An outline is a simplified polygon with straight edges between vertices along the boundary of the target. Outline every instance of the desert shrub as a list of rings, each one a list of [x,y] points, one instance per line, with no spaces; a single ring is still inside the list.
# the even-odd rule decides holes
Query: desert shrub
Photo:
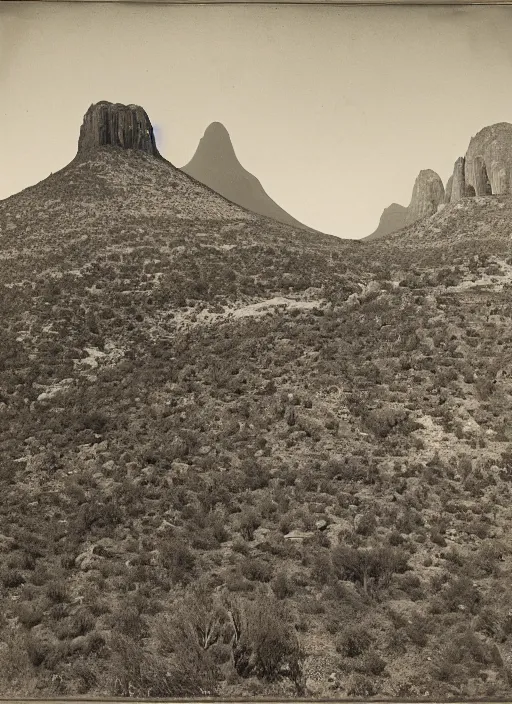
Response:
[[[420,578],[416,575],[411,573],[407,573],[400,576],[398,583],[398,587],[410,597],[414,601],[421,599],[424,595]]]
[[[356,534],[364,536],[368,536],[372,534],[375,530],[377,526],[377,521],[376,517],[374,513],[366,512],[368,513],[363,514],[360,519],[357,523],[355,529]]]
[[[276,599],[262,596],[251,602],[232,601],[227,606],[234,632],[233,647],[233,660],[236,671],[242,677],[256,676],[269,682],[273,682],[286,677],[293,681],[298,691],[302,692],[304,687],[302,670],[304,656],[295,632],[289,621],[287,613]]]
[[[498,543],[489,541],[483,544],[478,551],[474,559],[475,566],[486,576],[491,575],[498,576],[500,572],[500,565],[504,552],[503,546]]]
[[[416,613],[401,626],[405,635],[409,641],[421,648],[426,647],[428,640],[428,636],[432,629],[432,624],[429,618],[418,613]]]
[[[62,582],[55,580],[47,584],[45,591],[47,596],[51,602],[56,603],[63,603],[69,601],[69,596],[66,585]]]
[[[240,554],[246,556],[249,554],[250,550],[249,546],[247,544],[244,539],[239,536],[232,542],[232,551]]]
[[[470,629],[463,633],[455,635],[448,644],[444,646],[433,660],[433,674],[439,681],[463,682],[477,670],[481,670],[482,666],[490,665],[494,660],[492,648],[486,644]]]
[[[19,622],[26,628],[30,629],[41,622],[44,614],[43,609],[40,604],[34,603],[19,603],[16,611]]]
[[[18,587],[25,583],[25,579],[23,575],[18,570],[14,569],[3,569],[0,575],[0,579],[2,584],[5,588],[10,589]]]
[[[206,672],[193,661],[187,661],[178,654],[173,660],[148,651],[127,636],[116,634],[110,640],[110,674],[111,688],[116,696],[142,698],[191,697],[205,695],[215,695],[217,683],[215,673]]]
[[[157,637],[161,653],[168,654],[189,651],[193,653],[197,651],[208,651],[222,641],[227,620],[227,614],[218,598],[201,587],[182,597],[175,602],[172,613],[165,615],[157,627]]]
[[[168,571],[170,578],[174,584],[186,584],[190,582],[193,577],[196,562],[194,554],[181,537],[171,537],[161,545],[160,549],[162,564]]]
[[[62,650],[53,643],[37,635],[34,635],[34,631],[29,631],[25,638],[25,644],[26,652],[31,663],[34,667],[38,667],[44,664],[48,668],[54,667],[62,658],[64,654]]]
[[[441,596],[447,610],[452,611],[460,610],[461,606],[470,613],[475,613],[481,602],[481,597],[478,588],[473,584],[471,580],[464,576],[453,578],[448,584]]]
[[[124,605],[115,609],[111,617],[112,624],[119,633],[138,641],[144,634],[146,630],[146,624],[139,610],[133,605]]]
[[[365,698],[366,697],[372,697],[378,693],[377,685],[373,677],[369,677],[361,673],[355,673],[350,679],[347,688],[348,696],[353,697]]]
[[[333,566],[338,578],[351,580],[360,585],[367,594],[370,588],[375,589],[387,586],[393,574],[405,572],[408,568],[408,557],[406,553],[399,549],[386,546],[375,548],[353,548],[340,545],[333,549],[331,556]]]
[[[333,574],[333,567],[330,554],[327,550],[322,550],[314,554],[311,569],[311,576],[313,580],[319,584],[327,584],[330,578]]]
[[[92,613],[88,609],[81,609],[71,617],[71,625],[72,637],[81,636],[86,634],[93,630],[95,626],[95,619]]]
[[[381,676],[385,671],[387,663],[375,650],[370,650],[369,652],[365,653],[356,666],[358,671],[371,676]]]
[[[435,529],[431,531],[430,537],[433,543],[438,545],[442,547],[446,547],[447,543],[445,538],[439,531]]]
[[[253,558],[244,560],[241,565],[241,574],[251,581],[268,582],[271,580],[273,572],[271,565],[257,558]]]
[[[251,541],[254,536],[254,532],[261,524],[261,519],[254,509],[250,508],[243,512],[239,520],[239,529],[240,533],[245,540]]]
[[[395,529],[389,534],[388,539],[388,541],[391,546],[396,547],[400,546],[401,545],[405,542],[405,538]]]
[[[358,625],[353,625],[343,629],[336,639],[336,650],[347,657],[354,658],[360,656],[369,648],[373,641],[373,639],[366,626]]]
[[[294,587],[287,574],[283,572],[279,572],[274,579],[271,584],[272,589],[275,595],[279,599],[284,599],[293,595],[295,590]]]
[[[383,438],[387,437],[393,430],[407,419],[407,412],[403,409],[387,406],[385,407],[372,410],[367,413],[364,418],[365,425],[372,433],[378,437]]]

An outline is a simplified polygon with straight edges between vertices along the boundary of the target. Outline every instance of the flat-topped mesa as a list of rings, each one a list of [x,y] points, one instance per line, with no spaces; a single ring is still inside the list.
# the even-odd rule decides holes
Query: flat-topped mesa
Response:
[[[90,106],[85,115],[80,131],[78,146],[78,154],[88,152],[102,146],[111,146],[134,150],[142,151],[150,155],[160,157],[157,149],[152,126],[147,114],[142,107],[135,105],[127,105],[102,101]]]
[[[411,201],[407,210],[406,225],[410,225],[419,220],[432,215],[437,212],[439,205],[443,203],[445,194],[444,190],[444,186],[441,179],[437,173],[429,169],[420,171],[414,185]]]
[[[478,196],[508,194],[512,192],[512,123],[502,122],[483,128],[471,140],[465,158],[465,176],[466,184],[474,189],[474,195]]]

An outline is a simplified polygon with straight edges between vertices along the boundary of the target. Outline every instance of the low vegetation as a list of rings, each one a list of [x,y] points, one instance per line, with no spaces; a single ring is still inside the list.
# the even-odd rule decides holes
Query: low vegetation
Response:
[[[73,169],[0,204],[0,311],[3,323],[0,363],[0,602],[0,687],[5,696],[67,696],[76,694],[142,697],[200,696],[507,697],[511,688],[512,606],[510,542],[512,455],[509,421],[512,393],[510,263],[502,253],[497,205],[492,212],[497,234],[487,242],[469,237],[458,246],[458,221],[444,208],[447,244],[431,228],[421,248],[411,239],[363,244],[309,234],[263,220],[239,220],[220,210],[211,219],[186,217],[186,192],[180,218],[158,200],[158,174],[148,171],[147,188],[131,177],[132,162],[98,163]],[[459,208],[462,233],[472,215]]]

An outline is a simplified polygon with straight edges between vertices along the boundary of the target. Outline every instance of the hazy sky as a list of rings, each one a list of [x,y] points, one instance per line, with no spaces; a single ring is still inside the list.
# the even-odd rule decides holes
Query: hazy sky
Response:
[[[178,167],[189,162],[208,123],[220,120],[229,131],[241,164],[259,178],[269,195],[295,218],[318,229],[343,237],[361,238],[375,230],[382,210],[393,201],[407,205],[419,169],[434,168],[446,182],[456,158],[465,153],[470,137],[487,124],[512,120],[512,7],[164,6],[160,5],[32,3],[0,3],[0,127],[2,136],[0,158],[0,199],[9,196],[66,165],[74,156],[83,115],[91,103],[102,100],[143,105],[155,127],[160,152]]]

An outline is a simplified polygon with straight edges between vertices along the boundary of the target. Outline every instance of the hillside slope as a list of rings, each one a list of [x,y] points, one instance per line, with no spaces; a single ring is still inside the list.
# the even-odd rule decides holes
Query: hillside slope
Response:
[[[463,200],[397,234],[369,244],[316,235],[244,211],[153,155],[104,145],[80,155],[64,170],[0,203],[0,313],[3,323],[0,365],[0,551],[0,684],[6,696],[130,695],[134,697],[217,696],[479,697],[510,696],[512,679],[511,408],[511,200],[504,196]]]

